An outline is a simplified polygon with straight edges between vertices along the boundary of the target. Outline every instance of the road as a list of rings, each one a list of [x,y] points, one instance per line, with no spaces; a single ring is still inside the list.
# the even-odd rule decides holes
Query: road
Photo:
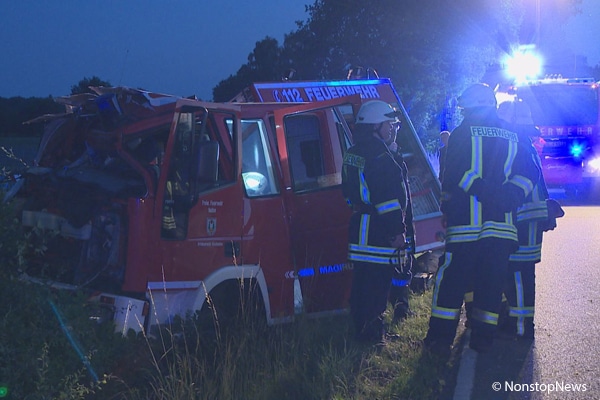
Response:
[[[458,382],[454,395],[455,400],[497,400],[600,399],[600,249],[600,206],[565,206],[566,216],[558,221],[558,227],[544,236],[542,262],[536,266],[536,287],[535,338],[534,342],[497,340],[492,353],[479,355],[467,348],[463,350]]]

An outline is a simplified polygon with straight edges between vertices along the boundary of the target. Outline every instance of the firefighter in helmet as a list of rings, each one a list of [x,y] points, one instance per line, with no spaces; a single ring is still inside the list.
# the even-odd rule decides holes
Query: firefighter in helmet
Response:
[[[358,112],[353,132],[355,145],[346,152],[343,163],[342,181],[343,193],[353,210],[349,226],[349,248],[348,259],[353,265],[353,279],[350,302],[356,337],[361,342],[380,342],[385,336],[383,316],[386,308],[393,275],[401,257],[400,249],[404,249],[406,245],[407,231],[405,215],[408,205],[408,195],[401,166],[397,163],[386,144],[399,128],[398,112],[385,102],[375,100],[364,103]]]
[[[563,217],[564,213],[559,203],[550,198],[545,182],[542,175],[531,193],[526,197],[525,202],[517,211],[516,218],[516,225],[518,233],[519,247],[517,251],[509,256],[509,267],[505,292],[508,314],[499,326],[501,337],[508,338],[515,338],[534,339],[535,275],[535,264],[541,261],[542,240],[543,232],[554,229],[556,225],[556,218]],[[513,130],[518,133],[521,141],[530,145],[527,147],[541,172],[542,166],[537,151],[533,145],[532,139],[540,135],[539,130],[534,126],[529,106],[525,102],[516,100],[502,103],[498,109],[498,115],[505,120],[513,125]]]
[[[518,135],[497,115],[495,94],[491,88],[484,84],[475,84],[466,89],[458,100],[463,112],[463,121],[450,135],[446,158],[446,167],[443,178],[441,207],[446,227],[446,247],[442,265],[438,270],[433,294],[431,315],[425,345],[435,351],[448,353],[454,340],[465,292],[473,288],[473,308],[470,322],[471,330],[470,347],[479,352],[485,352],[491,348],[498,321],[498,316],[510,254],[518,248],[517,230],[514,223],[513,214],[531,192],[539,177],[539,171],[532,159],[527,147],[520,143]]]

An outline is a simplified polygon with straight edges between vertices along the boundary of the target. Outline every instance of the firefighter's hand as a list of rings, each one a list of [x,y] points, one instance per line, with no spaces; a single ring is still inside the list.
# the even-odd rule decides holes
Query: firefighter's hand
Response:
[[[539,223],[539,225],[541,228],[543,232],[546,232],[554,230],[557,226],[556,218],[549,217],[548,219]]]
[[[549,218],[559,218],[564,217],[565,213],[560,204],[556,200],[552,199],[547,199],[546,202]]]
[[[406,245],[406,241],[404,233],[395,236],[390,239],[390,247],[402,249],[404,249],[405,245]]]
[[[441,219],[441,224],[443,228],[447,228],[447,218],[446,214],[442,214]]]

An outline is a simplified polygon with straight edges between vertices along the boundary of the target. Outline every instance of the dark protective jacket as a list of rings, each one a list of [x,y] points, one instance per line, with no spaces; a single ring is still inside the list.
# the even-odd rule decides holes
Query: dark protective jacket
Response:
[[[450,137],[447,152],[446,167],[442,187],[442,199],[441,208],[447,220],[446,247],[451,250],[453,245],[458,243],[473,242],[486,238],[494,238],[512,241],[517,249],[517,231],[514,218],[516,210],[533,189],[539,178],[540,173],[528,148],[529,144],[520,142],[518,134],[511,129],[511,125],[500,119],[493,108],[485,108],[466,116],[461,125],[454,130]]]
[[[540,178],[530,194],[526,198],[523,205],[517,209],[516,218],[516,224],[518,233],[519,249],[509,257],[511,262],[528,262],[537,263],[541,261],[541,253],[543,232],[548,225],[549,219],[554,218],[549,215],[547,200],[550,197],[542,174]],[[541,161],[537,152],[531,143],[531,136],[535,135],[539,136],[539,132],[536,127],[531,126],[515,125],[514,129],[519,135],[521,141],[529,145],[528,149],[541,172],[542,168]]]
[[[357,138],[357,143],[346,152],[343,163],[342,182],[343,192],[349,205],[353,207],[354,212],[350,220],[349,235],[349,261],[372,263],[389,265],[398,263],[398,250],[390,246],[390,240],[397,235],[406,233],[405,216],[408,202],[407,189],[404,182],[401,166],[396,162],[384,142],[373,136]]]

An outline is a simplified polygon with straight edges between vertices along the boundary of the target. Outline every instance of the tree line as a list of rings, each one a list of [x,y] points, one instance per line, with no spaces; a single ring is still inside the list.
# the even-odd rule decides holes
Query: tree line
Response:
[[[296,21],[297,28],[286,35],[281,45],[271,36],[257,42],[247,61],[233,74],[219,82],[213,89],[213,100],[219,102],[228,101],[252,82],[279,80],[288,76],[289,71],[294,71],[293,79],[346,79],[350,69],[391,79],[416,126],[420,129],[435,129],[439,127],[439,115],[469,83],[484,82],[494,85],[507,79],[503,75],[502,57],[511,53],[520,43],[535,43],[538,51],[546,56],[546,74],[563,74],[567,71],[586,77],[592,76],[600,80],[600,66],[588,67],[585,58],[578,57],[563,43],[561,30],[570,17],[578,13],[582,0],[544,2],[542,9],[536,9],[535,1],[517,0],[424,0],[417,1],[383,0],[371,2],[356,0],[316,0],[306,7],[307,17],[305,21]],[[35,134],[39,127],[23,126],[22,122],[45,113],[61,111],[50,98],[0,99],[0,136],[10,134]],[[85,78],[72,88],[72,94],[87,90],[87,86],[101,82],[100,77]]]
[[[562,38],[561,30],[570,17],[578,13],[582,0],[570,0],[558,2],[543,2],[543,8],[536,9],[536,2],[521,0],[429,0],[412,1],[384,0],[372,2],[356,0],[318,0],[305,8],[309,16],[306,21],[297,22],[298,28],[285,36],[283,45],[268,37],[258,43],[246,62],[235,74],[220,82],[212,91],[215,101],[225,101],[232,98],[242,88],[255,81],[281,80],[283,71],[296,70],[296,79],[345,79],[350,68],[362,67],[363,71],[376,71],[380,77],[391,78],[416,127],[426,129],[439,127],[439,114],[469,83],[486,82],[493,86],[505,80],[502,62],[503,56],[512,54],[519,44],[533,43],[546,60],[545,74],[577,73],[587,77],[596,72],[596,78],[600,79],[599,68],[592,70],[574,55]],[[574,71],[573,65],[578,65],[578,70]]]
[[[45,114],[54,114],[65,112],[65,106],[56,102],[52,96],[42,98],[34,97],[27,98],[21,97],[4,98],[0,96],[0,137],[15,136],[19,137],[26,136],[38,136],[42,134],[43,127],[39,124],[27,124],[26,122]],[[110,86],[110,82],[103,80],[95,76],[90,77],[85,77],[76,84],[71,86],[70,95],[91,92],[89,86]]]

